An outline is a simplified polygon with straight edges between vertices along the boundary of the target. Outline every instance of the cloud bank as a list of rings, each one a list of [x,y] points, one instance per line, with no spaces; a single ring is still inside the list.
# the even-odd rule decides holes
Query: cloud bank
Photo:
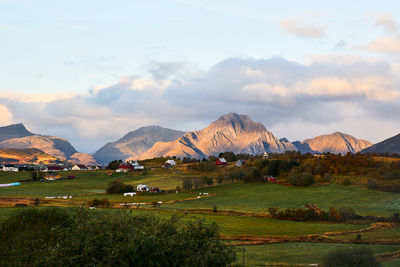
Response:
[[[374,142],[379,141],[399,131],[400,97],[400,81],[390,64],[384,61],[376,61],[360,58],[332,57],[316,60],[307,66],[281,58],[260,59],[244,58],[229,58],[220,62],[205,72],[196,71],[184,64],[175,62],[153,63],[147,77],[130,76],[121,78],[117,83],[107,86],[97,87],[84,94],[71,94],[37,95],[0,93],[0,123],[4,125],[13,122],[23,122],[34,132],[56,135],[67,138],[82,152],[93,152],[108,141],[112,141],[126,133],[141,126],[156,124],[181,130],[192,130],[204,127],[211,121],[228,112],[236,112],[249,115],[254,119],[263,123],[279,137],[287,136],[292,140],[308,138],[320,134],[338,130],[345,131],[360,138],[367,138]]]

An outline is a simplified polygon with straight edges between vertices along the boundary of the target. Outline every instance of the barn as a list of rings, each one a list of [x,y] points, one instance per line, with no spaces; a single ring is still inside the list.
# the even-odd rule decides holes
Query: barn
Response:
[[[227,165],[227,160],[226,162],[225,158],[217,158],[216,163],[215,161],[215,165]]]

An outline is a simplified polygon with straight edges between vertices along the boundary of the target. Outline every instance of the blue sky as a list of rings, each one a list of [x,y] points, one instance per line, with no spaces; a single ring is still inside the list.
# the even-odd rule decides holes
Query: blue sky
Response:
[[[83,152],[92,152],[105,142],[119,137],[127,131],[149,123],[189,130],[203,127],[223,113],[234,111],[245,113],[262,122],[280,137],[287,136],[293,139],[302,139],[337,129],[369,139],[375,142],[398,132],[395,119],[388,120],[382,131],[365,132],[368,124],[383,122],[380,118],[365,120],[372,107],[374,116],[400,103],[397,99],[400,46],[399,36],[400,2],[394,1],[196,1],[189,0],[161,1],[100,1],[0,0],[0,112],[4,112],[0,124],[22,122],[35,131],[67,137]],[[291,115],[300,98],[296,96],[292,106],[279,106],[271,116],[271,103],[267,101],[258,106],[250,100],[241,102],[234,110],[230,110],[231,105],[222,106],[229,100],[224,99],[224,92],[239,88],[220,89],[219,106],[203,116],[176,103],[174,112],[186,112],[187,116],[176,115],[174,120],[160,119],[161,114],[143,110],[142,120],[130,120],[129,117],[137,117],[138,109],[125,117],[129,111],[109,104],[112,98],[99,101],[98,96],[111,88],[120,93],[126,82],[134,84],[134,98],[143,99],[137,106],[149,101],[157,103],[166,109],[179,101],[171,98],[166,92],[174,92],[180,95],[182,89],[189,101],[193,96],[195,80],[203,80],[203,86],[208,88],[230,79],[233,74],[228,72],[223,80],[206,74],[221,62],[231,58],[246,59],[240,62],[255,71],[266,59],[281,58],[308,68],[317,85],[323,83],[324,94],[318,93],[318,99],[330,98],[329,105],[346,106],[353,115],[332,119],[326,118],[317,120],[305,115],[301,118]],[[267,87],[279,92],[279,103],[290,98],[281,92],[305,95],[305,90],[299,88],[298,80],[281,81],[280,89],[273,88],[264,76],[262,89],[252,89],[251,94],[263,92],[268,95]],[[58,102],[67,100],[77,103],[87,104],[90,115],[75,116]],[[96,120],[95,115],[102,118],[123,117],[125,121],[111,127],[105,122]],[[34,104],[38,113],[33,113],[34,119],[20,110]],[[332,90],[353,90],[355,94],[336,95],[332,98]],[[361,82],[356,68],[363,65],[371,67],[363,70],[365,81]],[[88,131],[82,127],[92,122],[97,131]],[[338,72],[341,68],[347,68],[353,77]],[[326,86],[342,86],[344,79],[349,83],[341,89]],[[230,84],[247,88],[246,83]],[[315,91],[307,91],[307,95],[315,97]],[[287,68],[275,75],[286,75]],[[283,122],[277,122],[276,117],[281,114]],[[325,70],[318,70],[317,64],[322,64]],[[202,109],[205,103],[192,108]],[[384,80],[390,80],[391,84],[382,84]],[[378,93],[380,89],[389,99]],[[373,72],[380,75],[379,82]],[[310,81],[302,76],[303,83]],[[352,123],[355,119],[360,125]]]

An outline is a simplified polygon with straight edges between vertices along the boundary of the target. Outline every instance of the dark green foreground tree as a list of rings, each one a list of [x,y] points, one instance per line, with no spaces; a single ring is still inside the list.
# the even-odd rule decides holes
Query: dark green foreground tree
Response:
[[[169,220],[147,215],[132,215],[125,211],[111,212],[78,209],[70,211],[57,208],[49,208],[45,209],[27,209],[4,221],[0,226],[0,266],[227,266],[234,262],[236,257],[231,247],[226,245],[219,237],[219,231],[217,224],[209,224],[197,219],[183,221],[177,217],[173,217]]]
[[[356,248],[354,249],[346,249],[336,250],[329,253],[325,256],[323,263],[323,267],[380,267],[383,265],[377,261],[373,254],[372,250],[367,248]]]

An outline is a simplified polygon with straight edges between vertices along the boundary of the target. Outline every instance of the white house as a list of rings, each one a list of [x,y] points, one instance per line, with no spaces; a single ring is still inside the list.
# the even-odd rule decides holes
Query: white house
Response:
[[[85,165],[79,164],[74,165],[71,169],[71,170],[77,171],[82,170],[87,170],[87,167]]]
[[[264,152],[263,155],[263,159],[268,159],[269,158],[269,154],[266,152]]]
[[[137,170],[144,170],[144,166],[134,166],[134,169]]]
[[[245,166],[245,161],[243,160],[238,160],[235,165],[236,167],[240,167]]]
[[[19,171],[18,167],[14,166],[16,165],[10,164],[4,164],[2,170],[5,171],[10,171],[17,172]]]
[[[176,162],[174,160],[170,159],[165,162],[166,163],[172,165],[170,166],[175,166],[176,164]]]
[[[128,192],[124,193],[124,196],[132,196],[136,195],[136,192]]]
[[[150,189],[147,185],[143,184],[139,184],[137,187],[137,191],[149,191]]]
[[[137,162],[139,161],[134,161],[130,163],[133,165],[131,166],[137,167],[135,166],[139,166],[141,165]]]

